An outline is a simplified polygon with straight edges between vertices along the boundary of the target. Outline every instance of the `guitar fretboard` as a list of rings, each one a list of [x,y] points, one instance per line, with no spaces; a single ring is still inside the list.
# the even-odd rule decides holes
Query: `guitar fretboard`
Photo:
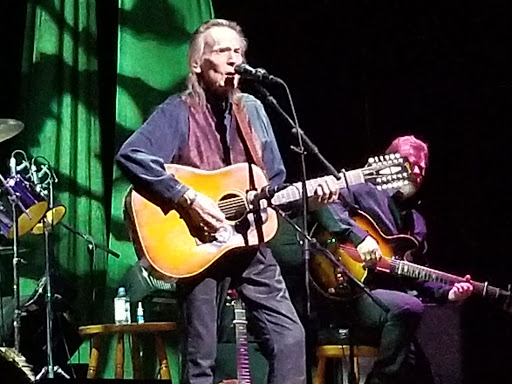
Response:
[[[392,272],[401,275],[410,277],[421,280],[428,281],[438,282],[449,285],[452,285],[456,283],[465,281],[463,278],[447,273],[439,271],[405,261],[395,259],[391,259],[391,264]],[[486,283],[472,281],[470,282],[473,286],[474,292],[484,296],[496,297],[503,296],[510,296],[510,292],[491,286]]]
[[[239,384],[252,384],[250,370],[249,353],[248,348],[247,325],[245,310],[241,304],[242,303],[236,303],[234,312],[235,316],[233,323],[235,327],[236,340],[237,346],[237,379]]]
[[[272,204],[276,205],[280,205],[300,200],[302,196],[302,183],[298,182],[277,193],[272,199]],[[358,169],[356,170],[348,171],[343,173],[341,179],[336,180],[339,189],[352,185],[363,183],[365,180],[364,173]],[[306,181],[307,196],[309,197],[313,195],[316,188],[321,182],[327,179],[327,176],[326,176]]]

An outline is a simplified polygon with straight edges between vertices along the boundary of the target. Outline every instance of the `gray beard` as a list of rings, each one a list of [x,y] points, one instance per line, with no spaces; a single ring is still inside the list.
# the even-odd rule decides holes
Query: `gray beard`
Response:
[[[413,183],[409,182],[409,183],[403,185],[398,188],[398,192],[399,191],[403,194],[403,198],[406,199],[412,196],[416,193],[417,189]]]

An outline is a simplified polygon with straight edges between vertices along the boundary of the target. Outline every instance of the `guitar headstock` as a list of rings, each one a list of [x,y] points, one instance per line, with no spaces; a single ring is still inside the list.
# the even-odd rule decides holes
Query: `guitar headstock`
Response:
[[[409,178],[412,172],[411,165],[407,159],[396,153],[388,154],[370,157],[366,165],[362,170],[366,181],[374,185],[379,189],[393,189],[409,183]]]
[[[231,306],[232,306],[236,309],[243,309],[244,307],[243,303],[241,299],[236,290],[233,289],[229,289],[227,293],[226,301],[226,305]]]

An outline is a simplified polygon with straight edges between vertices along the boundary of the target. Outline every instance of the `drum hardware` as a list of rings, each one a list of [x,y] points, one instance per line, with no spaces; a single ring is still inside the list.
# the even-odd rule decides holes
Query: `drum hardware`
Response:
[[[21,260],[18,256],[19,251],[18,242],[19,237],[39,226],[34,232],[44,234],[45,250],[46,318],[46,346],[47,364],[37,377],[47,375],[49,379],[54,377],[54,371],[67,376],[59,367],[54,367],[52,345],[53,326],[52,293],[50,274],[53,269],[53,247],[51,241],[51,229],[65,215],[65,207],[54,204],[53,184],[57,180],[48,160],[44,157],[38,156],[29,163],[26,155],[22,150],[17,150],[12,153],[9,163],[11,175],[7,180],[1,179],[9,204],[1,204],[0,215],[0,229],[7,238],[13,239],[14,293],[16,304],[14,320],[14,328],[15,348],[18,352],[20,348],[21,309],[20,304],[18,264]],[[35,161],[40,159],[45,161],[39,172]],[[20,166],[16,155],[22,155]],[[17,173],[27,170],[25,177]],[[44,175],[48,176],[43,182],[42,179]]]
[[[13,253],[13,247],[11,246],[0,246],[0,256],[3,255],[12,255]],[[18,251],[18,253],[25,253],[29,251],[29,249],[25,248],[19,248]]]
[[[22,315],[20,300],[20,279],[18,271],[18,264],[25,261],[19,257],[20,250],[18,238],[31,230],[42,218],[45,214],[48,208],[48,203],[35,189],[30,183],[21,176],[17,174],[17,161],[15,156],[18,152],[23,154],[25,161],[21,164],[20,168],[24,168],[27,163],[26,156],[23,151],[17,151],[13,152],[9,163],[11,173],[7,180],[0,174],[0,232],[13,242],[12,250],[13,276],[13,294],[15,302],[14,318],[13,322],[14,334],[14,349],[19,352],[20,346],[21,315]],[[0,137],[7,137],[6,131],[12,135],[17,133],[23,128],[23,124],[15,121],[10,121],[0,120]]]
[[[11,175],[8,179],[3,179],[2,184],[7,194],[0,196],[0,230],[3,235],[9,239],[14,239],[15,235],[15,230],[18,231],[18,236],[22,236],[33,229],[36,224],[43,218],[48,209],[48,203],[42,195],[37,192],[32,184],[19,175]],[[15,206],[10,202],[14,196]],[[15,221],[17,225],[14,225]]]
[[[34,234],[39,235],[44,233],[44,226],[49,225],[53,226],[60,222],[60,221],[64,216],[66,212],[66,207],[60,203],[56,203],[53,194],[47,186],[54,185],[51,183],[57,183],[58,181],[57,177],[47,160],[43,156],[38,156],[33,158],[30,165],[30,176],[38,192],[48,201],[52,200],[43,219],[33,227],[32,232]],[[40,170],[38,172],[36,162],[39,159],[46,163],[40,166]]]
[[[60,220],[65,213],[65,207],[60,206],[61,210],[56,210],[54,203],[54,183],[58,181],[49,161],[41,155],[31,160],[30,169],[30,173],[32,180],[38,191],[48,198],[48,208],[40,219],[36,233],[40,233],[44,234],[45,253],[45,272],[44,276],[46,289],[46,346],[47,364],[36,377],[37,380],[44,376],[54,378],[55,371],[66,378],[70,378],[60,367],[54,366],[52,341],[53,333],[53,297],[51,275],[53,270],[54,252],[51,233],[57,219]],[[39,159],[45,162],[40,171],[37,170],[36,161]],[[41,182],[41,176],[47,175],[46,181]],[[59,217],[57,213],[61,213]]]
[[[20,209],[17,213],[13,211],[9,199],[12,196],[9,192],[5,195],[0,194],[0,232],[9,239],[13,239],[14,235],[14,222],[17,222],[18,236],[22,236],[31,230],[42,218],[48,210],[48,202],[39,192],[34,184],[30,182],[30,173],[30,164],[25,153],[21,150],[15,150],[11,155],[9,162],[10,174],[5,183],[14,193],[19,201],[18,205]]]
[[[21,122],[17,120],[13,119],[0,119],[0,142],[2,142],[16,135],[23,130],[24,126],[25,125]]]
[[[20,296],[19,286],[20,280],[18,272],[18,264],[22,261],[18,256],[18,249],[19,251],[18,243],[19,239],[17,210],[19,207],[23,213],[24,210],[28,217],[29,216],[28,212],[16,193],[4,177],[0,173],[0,186],[3,186],[2,191],[6,192],[10,206],[12,217],[12,234],[11,238],[13,241],[13,292],[15,300],[15,304],[14,319],[13,323],[14,327],[14,349],[19,352],[20,348],[20,335],[21,319]],[[11,178],[15,176],[11,174]],[[9,218],[6,216],[2,218]],[[8,233],[11,233],[10,229]]]

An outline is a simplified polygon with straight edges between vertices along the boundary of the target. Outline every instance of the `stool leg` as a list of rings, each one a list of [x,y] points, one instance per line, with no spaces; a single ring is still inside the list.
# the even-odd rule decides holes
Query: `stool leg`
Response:
[[[88,368],[87,377],[89,379],[93,379],[96,377],[99,358],[99,352],[101,344],[101,339],[100,335],[97,335],[93,337],[93,344],[90,356]]]
[[[161,337],[159,334],[155,334],[155,340],[156,348],[160,365],[160,373],[161,379],[165,379],[170,380],[171,378],[169,365],[167,356],[165,346]]]
[[[131,351],[132,362],[133,374],[133,378],[136,379],[140,379],[142,375],[141,374],[142,368],[141,370],[142,364],[140,352],[140,348],[138,338],[136,334],[132,334],[131,338],[132,342]]]
[[[356,382],[357,383],[361,382],[360,381],[359,368],[359,358],[356,356],[354,356],[354,371]]]
[[[313,384],[324,384],[325,380],[325,374],[326,358],[322,357],[319,357],[317,368]]]
[[[115,368],[115,378],[118,379],[123,379],[124,377],[124,334],[122,333],[118,333],[117,343],[116,347]]]

